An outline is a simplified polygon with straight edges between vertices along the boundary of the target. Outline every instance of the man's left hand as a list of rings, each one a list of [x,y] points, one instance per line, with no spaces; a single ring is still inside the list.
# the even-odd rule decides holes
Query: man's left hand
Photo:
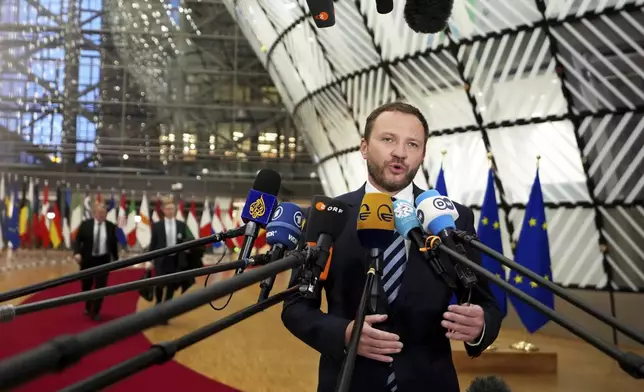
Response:
[[[472,343],[479,339],[484,326],[484,310],[478,305],[474,305],[466,304],[464,305],[450,305],[447,312],[444,313],[444,319],[440,325],[448,329],[446,336],[451,339]]]

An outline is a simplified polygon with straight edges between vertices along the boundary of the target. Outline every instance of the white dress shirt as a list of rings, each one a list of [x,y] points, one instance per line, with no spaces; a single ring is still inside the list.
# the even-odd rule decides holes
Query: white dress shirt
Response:
[[[390,195],[398,200],[406,201],[414,205],[415,200],[413,182],[406,187],[401,190],[395,194]],[[373,186],[367,178],[365,189],[365,193],[383,193]],[[472,343],[466,342],[465,343],[471,346],[478,346],[482,342],[485,331],[485,325],[484,323],[480,339],[476,343]],[[409,258],[409,252],[411,244],[411,240],[405,239],[405,245],[406,249],[407,261]]]
[[[95,243],[93,242],[92,249],[92,256],[102,256],[107,254],[107,243],[105,222],[99,222],[94,219],[93,230],[93,241],[97,241],[98,241],[98,253],[94,252],[95,247]]]
[[[166,241],[166,245],[167,247],[176,245],[176,222],[174,218],[169,219],[165,217],[164,221],[165,223]]]

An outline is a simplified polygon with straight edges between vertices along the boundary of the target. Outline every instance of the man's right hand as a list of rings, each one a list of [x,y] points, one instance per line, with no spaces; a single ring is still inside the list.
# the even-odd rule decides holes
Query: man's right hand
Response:
[[[82,262],[81,261],[81,255],[79,254],[75,254],[73,257],[75,262],[78,263]]]
[[[359,342],[358,350],[358,354],[364,357],[383,362],[392,362],[393,358],[387,354],[399,353],[403,346],[398,335],[376,329],[371,325],[383,322],[387,319],[387,315],[368,315],[365,319]],[[354,323],[354,321],[350,322],[345,331],[345,344],[349,343]]]

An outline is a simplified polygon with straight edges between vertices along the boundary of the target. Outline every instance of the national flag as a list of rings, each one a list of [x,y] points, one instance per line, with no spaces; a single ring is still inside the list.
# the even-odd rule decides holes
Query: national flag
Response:
[[[209,202],[207,196],[204,203],[201,217],[199,227],[199,238],[207,237],[213,234],[212,221],[212,217],[210,209]],[[209,247],[213,244],[210,243],[206,245]]]
[[[113,193],[110,193],[110,198],[108,199],[106,207],[107,211],[106,217],[106,221],[110,222],[116,225],[117,223],[117,215],[118,207],[116,204]]]
[[[39,230],[40,224],[39,220],[40,210],[40,195],[39,184],[37,180],[34,185],[33,194],[33,203],[31,208],[29,237],[32,244],[34,248],[38,247],[40,243]]]
[[[93,205],[89,191],[86,191],[86,193],[83,204],[84,214],[83,213],[84,219],[85,220],[92,219],[93,217],[92,210],[93,212]]]
[[[177,209],[175,219],[178,221],[185,222],[184,213],[183,215],[184,207],[184,203],[183,198],[182,200],[180,196],[179,204],[178,202]]]
[[[121,198],[118,211],[117,218],[116,238],[124,249],[127,245],[127,237],[125,233],[125,229],[127,225],[126,202],[126,197],[123,191]]]
[[[444,196],[448,196],[448,195],[445,178],[443,166],[442,162],[441,165],[436,182],[435,189],[438,193]]]
[[[61,201],[62,207],[62,213],[61,211],[62,219],[62,235],[64,244],[67,249],[71,249],[71,238],[70,217],[71,195],[71,190],[68,183],[63,189],[62,192],[63,197]]]
[[[73,195],[71,203],[71,216],[70,223],[71,239],[74,240],[78,232],[79,227],[83,220],[83,198],[79,188],[81,188],[78,185]]]
[[[191,234],[193,239],[195,238],[199,238],[200,231],[199,228],[199,224],[196,217],[196,208],[194,200],[191,201],[190,209],[187,216],[186,222],[186,226],[187,230],[189,230]]]
[[[13,250],[20,248],[19,219],[20,212],[19,203],[19,198],[18,185],[17,181],[14,181],[11,187],[13,187],[6,210],[7,211],[6,230],[5,237],[8,247],[10,246]]]
[[[49,230],[49,234],[52,246],[55,249],[59,248],[62,242],[62,223],[61,210],[59,207],[61,200],[61,190],[59,185],[57,185],[56,194],[56,199],[49,211],[53,213],[53,219],[50,219]]]
[[[516,248],[515,261],[540,276],[547,280],[552,280],[551,266],[545,209],[539,175],[537,171],[527,205],[522,227]],[[539,285],[535,282],[511,269],[508,281],[513,285],[551,309],[554,309],[554,294],[548,289]],[[524,325],[530,334],[537,331],[549,321],[548,317],[516,297],[510,294],[510,299]]]
[[[212,233],[220,233],[225,231],[224,227],[220,219],[221,212],[220,208],[215,198],[214,203],[214,208],[212,214],[211,223]],[[220,241],[212,243],[214,248],[219,248],[224,244]]]
[[[49,182],[45,181],[44,186],[43,198],[43,202],[40,213],[37,234],[41,242],[41,246],[46,249],[50,247],[51,242],[49,230],[50,222],[47,216],[50,210],[49,192],[48,187],[48,183]]]
[[[21,205],[19,215],[19,232],[22,248],[28,248],[31,243],[31,223],[33,200],[33,178],[29,178],[29,181],[23,181],[22,199],[20,205]]]
[[[4,249],[5,243],[4,237],[5,229],[5,214],[6,206],[5,183],[5,176],[3,172],[0,181],[0,249]]]
[[[155,205],[155,207],[152,213],[151,220],[152,218],[152,223],[155,223],[161,220],[161,218],[163,215],[161,209],[161,202],[160,195],[161,194],[157,193]]]
[[[150,244],[151,240],[151,229],[150,218],[149,216],[150,212],[148,200],[147,193],[143,192],[142,199],[139,211],[139,221],[136,225],[136,238],[140,246],[144,249],[148,248]]]
[[[496,197],[493,168],[489,169],[486,191],[481,211],[481,215],[477,232],[480,242],[498,252],[503,254],[502,240],[500,228],[499,209]],[[504,281],[506,280],[506,273],[499,261],[483,253],[482,256],[482,265],[489,271]],[[495,283],[490,282],[490,287],[504,318],[507,313],[507,299],[506,292]]]
[[[134,196],[133,194],[128,208],[127,219],[124,231],[129,247],[134,247],[136,244],[136,210]]]

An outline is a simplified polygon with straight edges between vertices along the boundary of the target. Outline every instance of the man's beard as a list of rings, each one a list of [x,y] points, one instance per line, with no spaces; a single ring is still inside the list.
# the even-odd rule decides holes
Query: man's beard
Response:
[[[385,173],[389,164],[394,162],[386,162],[380,166],[367,159],[367,165],[368,173],[376,184],[388,192],[394,192],[399,191],[405,188],[413,181],[420,166],[419,166],[408,171],[403,179],[399,181],[392,180],[388,180]]]

